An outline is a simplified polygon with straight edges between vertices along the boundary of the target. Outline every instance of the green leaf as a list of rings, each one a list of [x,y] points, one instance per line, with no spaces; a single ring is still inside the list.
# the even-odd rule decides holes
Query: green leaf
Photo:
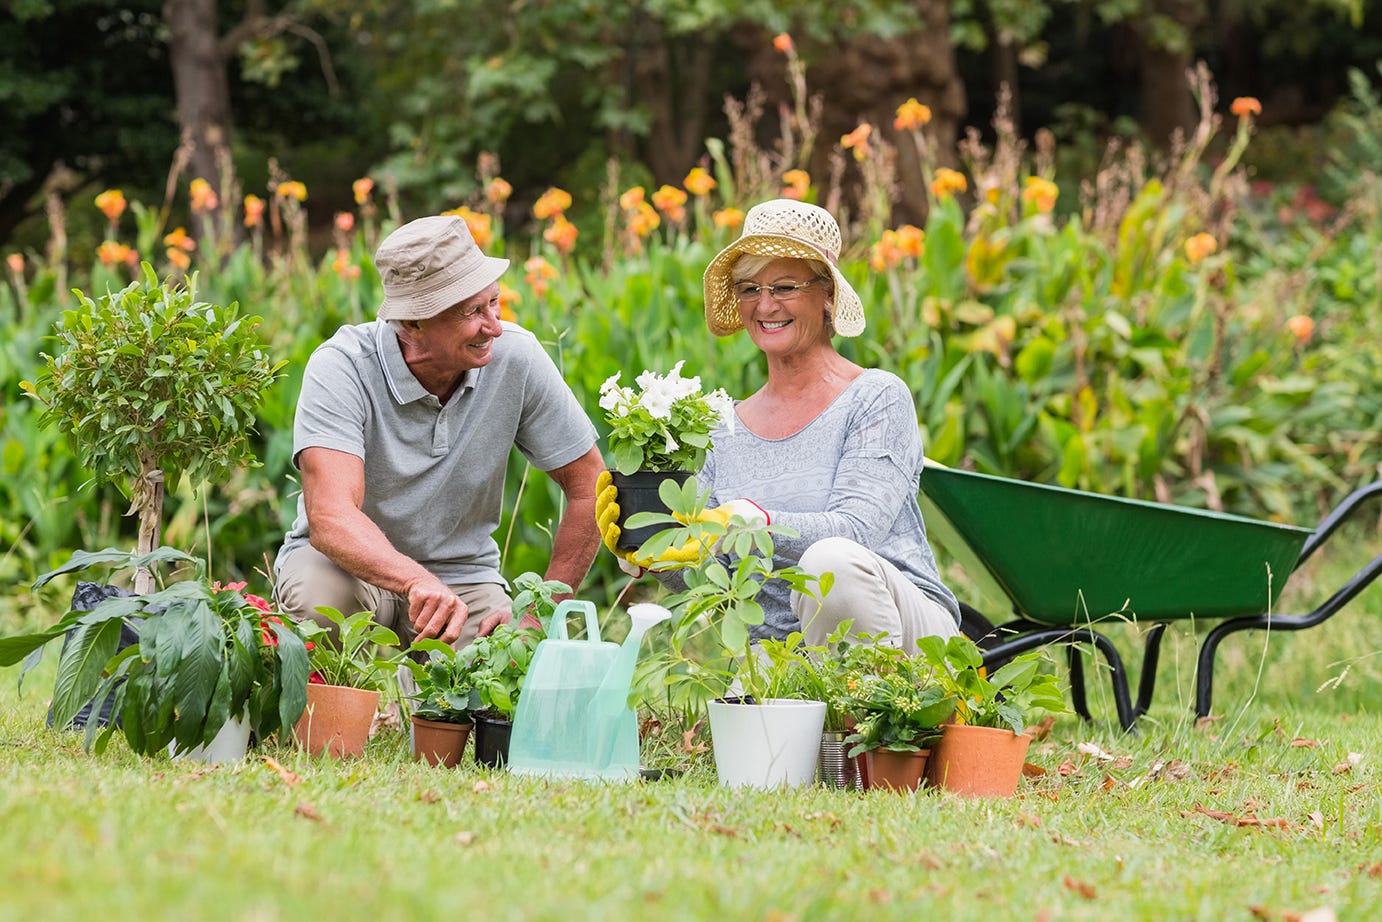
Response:
[[[107,664],[117,651],[120,634],[120,621],[109,620],[96,624],[82,624],[73,631],[59,661],[52,704],[54,727],[67,728],[77,713],[92,700]]]
[[[197,602],[180,622],[181,646],[179,661],[173,683],[173,692],[178,725],[177,740],[179,747],[199,741],[197,733],[207,715],[207,710],[222,670],[224,640],[219,621],[205,602]]]

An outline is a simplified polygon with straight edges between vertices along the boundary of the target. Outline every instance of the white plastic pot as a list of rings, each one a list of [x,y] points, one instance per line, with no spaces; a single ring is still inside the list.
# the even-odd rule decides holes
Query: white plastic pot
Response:
[[[197,746],[182,754],[176,752],[176,742],[169,743],[169,754],[175,759],[186,759],[215,764],[240,762],[246,757],[251,728],[247,712],[239,718],[229,718],[210,743]]]
[[[768,699],[756,705],[711,701],[708,706],[713,751],[719,780],[725,786],[767,788],[808,785],[814,783],[826,710],[825,702],[782,699]]]

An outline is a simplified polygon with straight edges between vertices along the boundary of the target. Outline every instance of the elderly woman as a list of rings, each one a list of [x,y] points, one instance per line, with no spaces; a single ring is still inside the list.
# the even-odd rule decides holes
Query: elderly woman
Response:
[[[910,391],[901,379],[885,371],[860,367],[837,352],[831,336],[857,336],[866,325],[860,298],[837,268],[842,242],[838,222],[824,209],[791,199],[761,203],[747,213],[741,237],[718,254],[704,273],[705,316],[710,332],[723,337],[744,330],[767,359],[767,384],[735,406],[738,426],[714,432],[713,448],[697,478],[723,510],[791,528],[799,537],[775,536],[775,565],[796,564],[810,574],[834,573],[834,586],[821,603],[772,580],[759,595],[766,617],[754,636],[780,638],[801,629],[808,644],[822,644],[842,621],[852,620],[854,633],[883,634],[907,651],[915,651],[920,636],[957,634],[960,618],[957,600],[940,579],[916,499],[924,458]]]

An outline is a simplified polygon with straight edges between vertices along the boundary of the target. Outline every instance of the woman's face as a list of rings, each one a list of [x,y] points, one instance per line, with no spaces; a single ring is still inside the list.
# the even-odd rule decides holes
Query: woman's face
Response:
[[[830,334],[826,319],[826,305],[829,295],[828,280],[818,278],[807,261],[793,258],[778,258],[767,264],[752,276],[736,278],[734,287],[743,324],[753,342],[768,355],[789,355],[829,342]]]

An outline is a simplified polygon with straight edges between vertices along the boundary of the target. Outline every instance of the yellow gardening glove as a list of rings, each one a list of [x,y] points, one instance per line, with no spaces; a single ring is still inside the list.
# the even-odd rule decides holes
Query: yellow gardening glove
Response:
[[[642,570],[658,563],[691,563],[700,559],[703,547],[712,542],[718,543],[718,538],[707,535],[689,540],[681,546],[669,548],[655,558],[638,558],[633,551],[624,551],[617,546],[622,533],[617,523],[620,512],[617,490],[608,471],[602,471],[597,479],[596,516],[603,543],[621,562],[621,569],[633,576],[642,576]],[[769,518],[757,505],[747,500],[737,500],[703,512],[693,520],[727,526],[732,516],[736,514],[751,522],[766,524]],[[692,522],[685,517],[678,516],[686,525]]]

